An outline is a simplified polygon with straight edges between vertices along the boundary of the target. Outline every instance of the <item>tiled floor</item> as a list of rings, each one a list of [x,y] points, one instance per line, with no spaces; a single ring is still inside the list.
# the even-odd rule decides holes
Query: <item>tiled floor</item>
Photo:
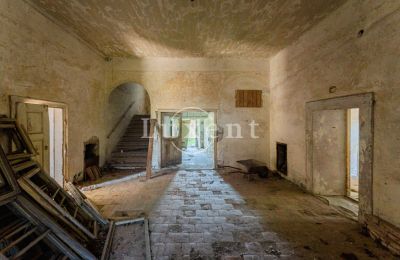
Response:
[[[265,231],[259,221],[260,217],[253,214],[251,210],[245,209],[245,202],[239,194],[214,171],[201,170],[203,171],[179,171],[150,215],[150,226],[153,259],[214,259],[222,257],[242,257],[246,259],[252,259],[263,256],[276,257],[290,256],[293,252],[288,244],[278,239],[275,233]]]
[[[214,167],[213,148],[211,147],[206,148],[208,149],[199,149],[194,147],[190,147],[183,151],[182,156],[182,164],[181,166],[185,169],[213,169]]]
[[[153,259],[398,259],[362,232],[358,223],[343,216],[335,209],[328,205],[322,200],[303,191],[295,185],[283,179],[273,177],[265,179],[256,178],[251,182],[239,174],[226,171],[203,170],[187,171],[182,170],[177,172],[173,171],[169,174],[145,181],[138,179],[105,187],[84,193],[99,206],[104,216],[112,218],[130,218],[145,215],[149,216],[151,243]]]

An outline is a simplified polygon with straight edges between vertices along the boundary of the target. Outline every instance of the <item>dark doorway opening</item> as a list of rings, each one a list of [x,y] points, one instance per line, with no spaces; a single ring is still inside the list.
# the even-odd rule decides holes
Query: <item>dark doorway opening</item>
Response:
[[[92,137],[89,141],[85,142],[84,147],[84,169],[85,171],[88,167],[95,166],[99,166],[99,142],[98,138],[94,137]]]
[[[281,143],[277,143],[277,158],[276,165],[277,171],[285,175],[287,175],[287,144]]]

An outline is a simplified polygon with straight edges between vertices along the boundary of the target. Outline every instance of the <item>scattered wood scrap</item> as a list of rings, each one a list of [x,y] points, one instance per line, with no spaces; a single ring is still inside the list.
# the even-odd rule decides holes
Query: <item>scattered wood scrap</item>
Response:
[[[97,165],[92,166],[88,167],[85,170],[85,180],[95,181],[103,176],[100,169]]]
[[[73,183],[69,182],[68,181],[65,185],[69,193],[75,200],[77,204],[81,206],[83,210],[84,210],[91,216],[98,221],[101,225],[105,226],[109,224],[109,221],[103,217],[97,209],[95,205],[93,205],[90,201]]]
[[[379,241],[383,246],[387,247],[390,251],[396,255],[400,256],[400,229],[389,223],[375,216],[370,215],[366,215],[366,226],[371,237],[377,241]]]
[[[30,140],[24,131],[15,120],[2,117],[0,121],[0,259],[109,259],[115,235],[119,235],[120,239],[132,240],[128,237],[118,234],[118,226],[127,226],[137,222],[139,220],[125,220],[121,222],[110,222],[101,215],[96,208],[72,183],[67,183],[68,192],[50,177],[34,159],[36,152]],[[147,226],[143,239],[146,243],[146,259],[150,259],[150,249]],[[101,178],[100,168],[92,166],[90,172],[94,178]],[[147,220],[141,219],[145,226],[149,224]]]

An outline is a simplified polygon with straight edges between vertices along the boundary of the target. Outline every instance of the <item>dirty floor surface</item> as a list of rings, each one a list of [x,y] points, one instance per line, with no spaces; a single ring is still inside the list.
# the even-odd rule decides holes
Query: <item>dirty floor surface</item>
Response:
[[[95,203],[104,217],[117,220],[121,219],[142,217],[143,216],[150,212],[154,205],[161,197],[161,196],[175,174],[173,173],[163,175],[144,182],[144,178],[140,178],[119,183],[93,190],[84,192],[87,197],[93,202]]]
[[[143,222],[139,222],[135,223],[131,223],[122,225],[117,225],[115,228],[114,235],[112,243],[110,256],[109,259],[112,260],[119,260],[123,259],[136,260],[141,260],[146,258],[146,247],[144,233],[145,235],[145,228]]]
[[[180,170],[176,174],[161,176],[146,183],[136,180],[86,193],[94,202],[103,206],[102,210],[106,216],[115,216],[117,212],[133,212],[144,211],[149,215],[151,246],[153,259],[218,259],[229,257],[238,259],[395,259],[388,251],[375,244],[372,239],[363,235],[357,223],[342,216],[333,209],[317,198],[301,191],[298,187],[285,180],[273,178],[250,181],[240,175],[209,170],[187,171]]]

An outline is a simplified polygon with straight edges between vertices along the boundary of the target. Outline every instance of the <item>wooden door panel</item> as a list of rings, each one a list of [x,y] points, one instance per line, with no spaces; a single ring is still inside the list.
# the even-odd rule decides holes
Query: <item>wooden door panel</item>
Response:
[[[165,113],[161,113],[162,131],[161,130],[162,135],[161,142],[161,167],[176,165],[182,163],[182,116],[180,113],[166,112]]]
[[[27,112],[27,133],[30,134],[43,134],[43,112],[41,111],[39,112]]]
[[[43,105],[31,104],[19,103],[17,107],[17,121],[25,128],[30,139],[31,139],[37,154],[35,158],[42,166],[44,170],[48,173],[50,167],[49,162],[50,158],[49,151],[49,126],[48,105]]]

